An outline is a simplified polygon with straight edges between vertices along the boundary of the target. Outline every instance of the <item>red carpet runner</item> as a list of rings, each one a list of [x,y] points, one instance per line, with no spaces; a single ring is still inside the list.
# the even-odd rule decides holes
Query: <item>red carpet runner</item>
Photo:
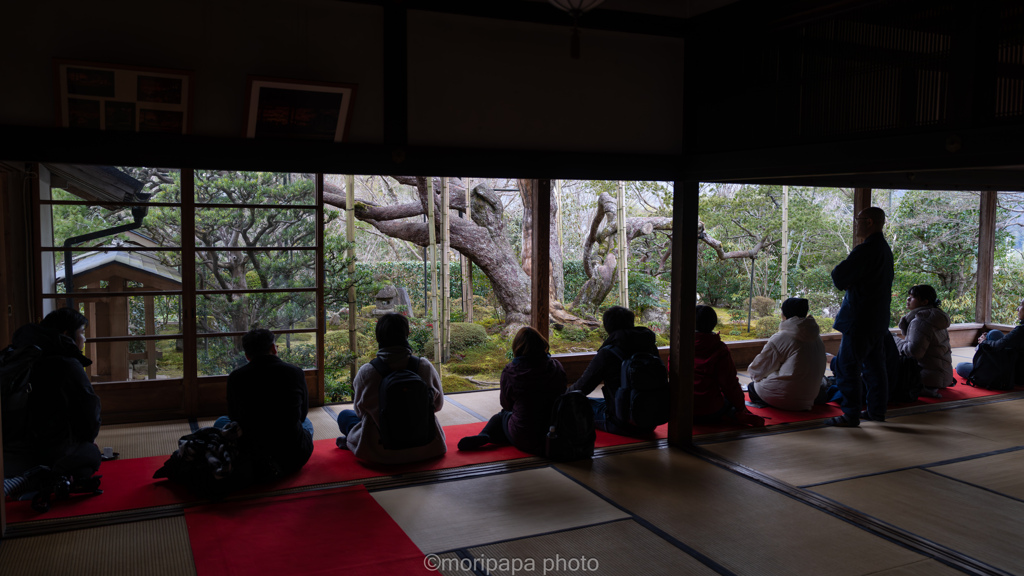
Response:
[[[396,466],[381,466],[360,462],[349,451],[337,449],[334,439],[314,441],[314,451],[309,461],[300,472],[279,482],[254,488],[250,492],[255,494],[291,488],[350,481],[422,471],[452,468],[524,458],[531,456],[511,446],[490,446],[474,451],[457,451],[457,443],[461,438],[478,433],[483,428],[483,422],[444,427],[448,449],[446,456],[428,461]],[[193,502],[199,501],[182,487],[165,480],[160,481],[152,479],[153,474],[163,463],[168,456],[119,460],[103,463],[100,470],[104,494],[97,496],[75,495],[71,499],[56,502],[49,512],[40,514],[32,510],[29,502],[7,502],[7,523],[78,516]],[[840,408],[831,404],[806,412],[792,412],[769,408],[761,409],[751,408],[752,412],[766,418],[766,425],[819,419],[840,414]],[[942,391],[943,399],[924,398],[911,405],[957,400],[1001,393],[960,385]],[[667,437],[667,425],[662,425],[649,439],[637,439],[598,432],[596,444],[598,448],[628,444]],[[695,426],[692,433],[699,435],[734,430],[736,426]]]
[[[322,491],[186,508],[185,515],[197,576],[276,576],[287,574],[310,576],[341,574],[348,576],[432,574],[424,567],[424,555],[362,485]]]

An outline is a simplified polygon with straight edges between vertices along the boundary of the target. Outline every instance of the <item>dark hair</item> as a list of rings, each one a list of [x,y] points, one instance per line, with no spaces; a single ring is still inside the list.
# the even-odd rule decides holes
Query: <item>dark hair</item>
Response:
[[[696,331],[701,332],[709,333],[713,331],[718,322],[718,318],[716,313],[710,306],[702,305],[696,305],[696,321],[695,323]]]
[[[603,327],[608,334],[618,330],[628,329],[634,327],[634,315],[632,311],[624,307],[618,306],[614,306],[606,310],[603,316]]]
[[[872,206],[862,210],[860,214],[861,217],[872,219],[875,225],[883,226],[886,222],[886,214],[882,208],[876,206]]]
[[[926,284],[912,286],[908,291],[908,295],[913,296],[921,300],[927,300],[931,306],[939,307],[940,301],[934,288]]]
[[[270,354],[274,345],[276,338],[274,334],[269,330],[264,328],[252,329],[242,337],[242,345],[246,355],[250,358],[254,358],[260,356]]]
[[[64,307],[53,311],[48,314],[41,323],[42,327],[62,334],[73,333],[88,324],[88,320],[83,314],[72,308],[68,307]]]
[[[547,355],[549,351],[549,343],[538,331],[531,327],[526,326],[520,329],[514,338],[512,344],[512,350],[515,357],[542,357]]]
[[[375,336],[379,347],[382,348],[394,346],[408,346],[408,338],[410,331],[408,319],[403,315],[395,313],[389,313],[384,315],[378,320],[375,331]]]

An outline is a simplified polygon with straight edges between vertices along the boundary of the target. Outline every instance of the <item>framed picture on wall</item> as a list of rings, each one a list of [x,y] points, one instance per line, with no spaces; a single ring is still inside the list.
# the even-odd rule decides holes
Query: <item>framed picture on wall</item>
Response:
[[[55,64],[57,95],[57,124],[64,127],[106,130],[153,132],[184,134],[189,132],[191,121],[190,109],[192,81],[192,73],[185,71],[57,60]]]
[[[249,77],[246,106],[246,138],[259,138],[296,139],[342,142],[347,132],[356,86],[351,84],[319,82],[307,82],[257,77]]]

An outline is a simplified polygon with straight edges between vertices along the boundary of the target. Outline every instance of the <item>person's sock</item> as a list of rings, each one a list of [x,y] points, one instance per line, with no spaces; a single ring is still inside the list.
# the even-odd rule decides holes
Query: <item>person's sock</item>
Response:
[[[339,449],[348,450],[350,449],[347,445],[347,436],[339,436],[336,441],[336,445]]]
[[[477,435],[464,437],[458,442],[458,450],[472,450],[480,448],[490,442],[490,437],[486,434],[479,434]]]

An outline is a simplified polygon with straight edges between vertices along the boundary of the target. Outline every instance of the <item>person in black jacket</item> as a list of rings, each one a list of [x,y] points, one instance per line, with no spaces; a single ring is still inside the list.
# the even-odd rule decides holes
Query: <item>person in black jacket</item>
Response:
[[[596,428],[610,433],[628,436],[644,437],[650,434],[654,429],[642,429],[616,418],[610,407],[614,405],[616,391],[620,385],[622,361],[639,352],[645,352],[658,356],[655,334],[648,328],[634,326],[634,314],[629,309],[614,305],[603,314],[603,324],[608,336],[583,374],[568,390],[591,394],[603,381],[603,399],[590,398],[589,400],[594,411]]]
[[[994,329],[980,335],[977,341],[979,347],[985,346],[998,351],[1009,349],[1019,350],[1024,347],[1024,300],[1021,301],[1016,309],[1018,325],[1005,335],[999,329]],[[969,378],[974,367],[972,362],[961,362],[956,365],[955,370],[965,381]]]
[[[242,343],[248,364],[233,371],[228,377],[227,386],[228,415],[217,420],[214,427],[223,428],[232,420],[240,426],[241,432],[239,447],[244,478],[236,479],[239,483],[269,481],[298,471],[309,459],[313,450],[313,427],[308,418],[308,392],[303,369],[279,359],[273,333],[266,329],[254,329],[243,336]]]
[[[62,308],[49,313],[40,324],[28,324],[15,331],[13,347],[38,346],[43,355],[34,362],[31,372],[32,391],[28,395],[26,410],[27,427],[19,433],[3,436],[4,472],[5,477],[20,476],[36,466],[47,466],[58,475],[69,476],[73,484],[81,484],[98,471],[101,462],[100,451],[94,443],[100,427],[100,401],[83,369],[93,362],[82,354],[88,318],[72,308]]]
[[[861,420],[884,422],[888,399],[888,376],[886,368],[885,343],[893,338],[889,332],[891,295],[894,273],[893,254],[883,235],[885,212],[876,206],[861,210],[856,219],[857,228],[865,237],[864,241],[853,249],[846,259],[832,270],[831,275],[835,288],[847,291],[833,325],[843,335],[836,359],[836,384],[842,393],[842,415],[824,420],[827,426],[858,427]]]

